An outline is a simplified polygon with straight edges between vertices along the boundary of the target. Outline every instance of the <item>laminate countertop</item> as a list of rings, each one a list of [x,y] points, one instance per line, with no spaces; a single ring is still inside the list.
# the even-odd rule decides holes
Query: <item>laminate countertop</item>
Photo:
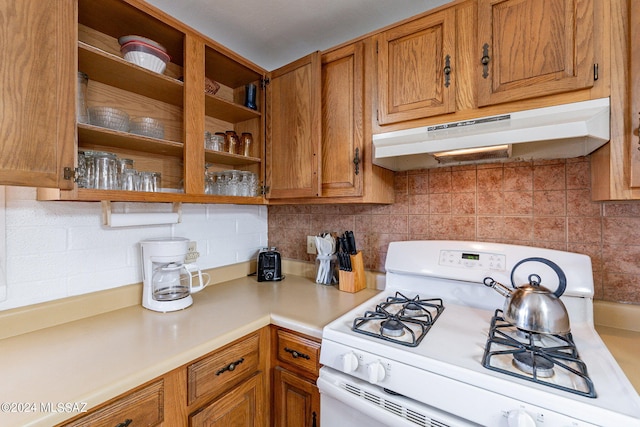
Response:
[[[137,305],[0,340],[0,426],[49,426],[75,416],[77,412],[54,412],[41,410],[48,403],[78,404],[88,410],[122,393],[191,361],[266,325],[273,324],[319,338],[324,325],[376,294],[377,290],[365,289],[356,293],[341,292],[336,287],[318,285],[311,279],[289,275],[281,282],[257,282],[255,277],[246,277],[210,286],[193,296],[194,304],[186,310],[169,313],[156,313]]]
[[[366,289],[354,294],[339,291],[336,287],[318,285],[311,279],[290,274],[283,282],[257,282],[254,277],[244,277],[213,285],[194,295],[194,305],[185,310],[171,313],[157,313],[135,305],[0,340],[0,426],[50,426],[74,416],[78,413],[42,411],[43,404],[82,404],[88,410],[139,385],[168,372],[266,325],[273,324],[320,338],[323,326],[376,294],[376,290]],[[640,333],[606,326],[597,326],[598,332],[636,389],[640,391]]]

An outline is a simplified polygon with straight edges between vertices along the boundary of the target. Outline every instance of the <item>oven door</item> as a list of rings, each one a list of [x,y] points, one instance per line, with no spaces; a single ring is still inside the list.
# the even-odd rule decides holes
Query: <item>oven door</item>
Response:
[[[386,427],[390,426],[405,427],[414,427],[419,426],[430,427],[435,425],[445,427],[463,427],[476,425],[436,409],[400,395],[390,393],[380,388],[325,366],[320,369],[320,373],[317,383],[320,392],[321,402],[321,427]]]

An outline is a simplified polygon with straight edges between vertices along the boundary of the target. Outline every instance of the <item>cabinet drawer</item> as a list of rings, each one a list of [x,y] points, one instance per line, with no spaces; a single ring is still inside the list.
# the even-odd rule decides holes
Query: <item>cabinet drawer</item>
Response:
[[[303,337],[281,329],[277,330],[277,358],[282,362],[302,369],[316,376],[318,375],[319,365],[320,343]]]
[[[160,380],[131,393],[128,393],[122,397],[118,398],[105,406],[63,426],[70,427],[89,426],[96,427],[100,426],[111,427],[119,425],[144,426],[154,426],[160,424],[164,418],[163,414],[164,400],[164,382]]]
[[[188,366],[187,370],[188,380],[188,404],[190,405],[203,396],[208,395],[219,394],[231,386],[248,377],[259,370],[259,334],[254,334],[208,356]]]

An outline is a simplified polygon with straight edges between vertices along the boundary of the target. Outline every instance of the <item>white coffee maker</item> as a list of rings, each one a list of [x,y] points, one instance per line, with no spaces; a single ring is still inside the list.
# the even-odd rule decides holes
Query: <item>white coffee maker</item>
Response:
[[[141,251],[143,282],[143,289],[142,306],[148,309],[161,312],[167,312],[179,310],[189,307],[194,302],[190,294],[198,292],[208,285],[209,279],[208,274],[203,274],[195,264],[186,264],[185,260],[188,250],[189,239],[178,237],[171,237],[167,238],[159,238],[147,239],[140,242]],[[194,273],[198,279],[198,285],[193,287]],[[203,283],[203,276],[207,277],[207,283]]]

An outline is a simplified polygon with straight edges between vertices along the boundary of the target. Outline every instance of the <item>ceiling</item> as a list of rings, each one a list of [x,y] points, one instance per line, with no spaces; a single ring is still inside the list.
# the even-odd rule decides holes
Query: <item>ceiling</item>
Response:
[[[182,0],[148,0],[146,1],[256,64],[270,71],[317,50],[323,50],[451,1],[446,0]]]

